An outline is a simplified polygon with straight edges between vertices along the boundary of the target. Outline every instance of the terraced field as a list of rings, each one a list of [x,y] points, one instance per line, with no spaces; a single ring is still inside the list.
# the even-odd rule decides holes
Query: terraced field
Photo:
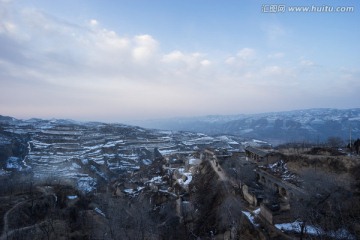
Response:
[[[33,172],[34,178],[42,180],[49,179],[56,179],[73,183],[78,189],[84,192],[90,192],[95,190],[97,185],[100,181],[107,181],[124,173],[130,173],[152,164],[157,154],[161,156],[178,153],[189,154],[201,148],[214,146],[230,150],[240,145],[232,139],[224,136],[216,138],[196,133],[151,130],[119,124],[92,123],[82,123],[66,120],[45,120],[33,119],[25,121],[9,118],[1,118],[0,123],[1,147],[6,149],[13,144],[15,138],[26,148],[21,155],[17,155],[11,152],[2,157],[3,167],[0,171],[0,175],[5,175],[12,171],[28,171]]]

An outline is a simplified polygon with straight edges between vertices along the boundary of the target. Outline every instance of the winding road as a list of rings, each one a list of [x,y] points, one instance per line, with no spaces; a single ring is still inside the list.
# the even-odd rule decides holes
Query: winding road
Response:
[[[40,222],[33,225],[23,227],[10,230],[9,229],[9,218],[8,216],[19,207],[22,205],[27,203],[33,200],[34,201],[37,199],[29,199],[20,202],[16,204],[5,213],[3,219],[3,224],[4,222],[2,233],[0,237],[0,240],[7,240],[13,233],[22,231],[30,229],[38,226],[44,223],[46,220]],[[57,196],[53,193],[43,192],[47,195],[50,195],[54,197],[56,203],[57,199]]]

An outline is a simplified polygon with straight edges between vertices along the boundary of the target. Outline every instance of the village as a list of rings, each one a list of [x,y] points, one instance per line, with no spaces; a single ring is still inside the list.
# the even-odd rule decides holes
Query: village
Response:
[[[226,191],[240,200],[242,212],[260,233],[261,238],[266,239],[270,238],[289,239],[308,236],[318,237],[320,236],[333,237],[337,239],[354,239],[356,238],[345,229],[329,230],[322,229],[319,225],[313,225],[309,219],[305,219],[302,214],[298,214],[300,206],[303,202],[314,194],[305,188],[304,180],[297,174],[289,170],[285,161],[289,157],[279,151],[268,146],[254,147],[249,145],[236,150],[204,148],[193,153],[186,152],[182,153],[158,154],[158,159],[153,164],[157,165],[159,175],[152,178],[140,178],[137,182],[115,185],[115,195],[135,197],[143,191],[149,190],[154,193],[152,201],[155,205],[159,205],[170,200],[176,201],[176,212],[182,222],[191,223],[196,217],[196,205],[192,200],[192,196],[197,190],[193,180],[197,175],[205,174],[203,166],[207,164],[220,182],[227,184]],[[214,235],[214,239],[237,239],[231,229],[222,234]],[[320,190],[317,197],[322,201]],[[140,171],[134,175],[141,175]]]

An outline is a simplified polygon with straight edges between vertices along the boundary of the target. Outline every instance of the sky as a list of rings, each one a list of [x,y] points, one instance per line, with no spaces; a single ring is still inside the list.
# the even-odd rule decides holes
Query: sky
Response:
[[[325,1],[319,0],[286,1],[268,0],[165,0],[25,0],[0,0],[0,114],[25,119],[34,117],[45,118],[64,118],[89,121],[126,122],[133,120],[225,114],[255,113],[315,108],[351,108],[360,107],[360,1]],[[290,12],[292,6],[313,8],[313,12]],[[336,11],[337,7],[351,7],[353,11],[343,12]],[[326,7],[334,8],[332,12],[326,11]]]

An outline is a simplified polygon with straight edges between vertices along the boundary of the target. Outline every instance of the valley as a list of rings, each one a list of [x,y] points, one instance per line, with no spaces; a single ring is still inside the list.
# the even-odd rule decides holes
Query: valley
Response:
[[[360,188],[358,176],[360,165],[360,157],[346,149],[340,151],[323,146],[313,147],[309,146],[283,145],[275,148],[267,142],[233,135],[209,135],[191,132],[148,129],[126,125],[91,122],[86,123],[69,120],[44,120],[38,119],[20,120],[9,117],[0,117],[0,195],[1,239],[299,239],[357,239],[360,227],[359,212]]]

